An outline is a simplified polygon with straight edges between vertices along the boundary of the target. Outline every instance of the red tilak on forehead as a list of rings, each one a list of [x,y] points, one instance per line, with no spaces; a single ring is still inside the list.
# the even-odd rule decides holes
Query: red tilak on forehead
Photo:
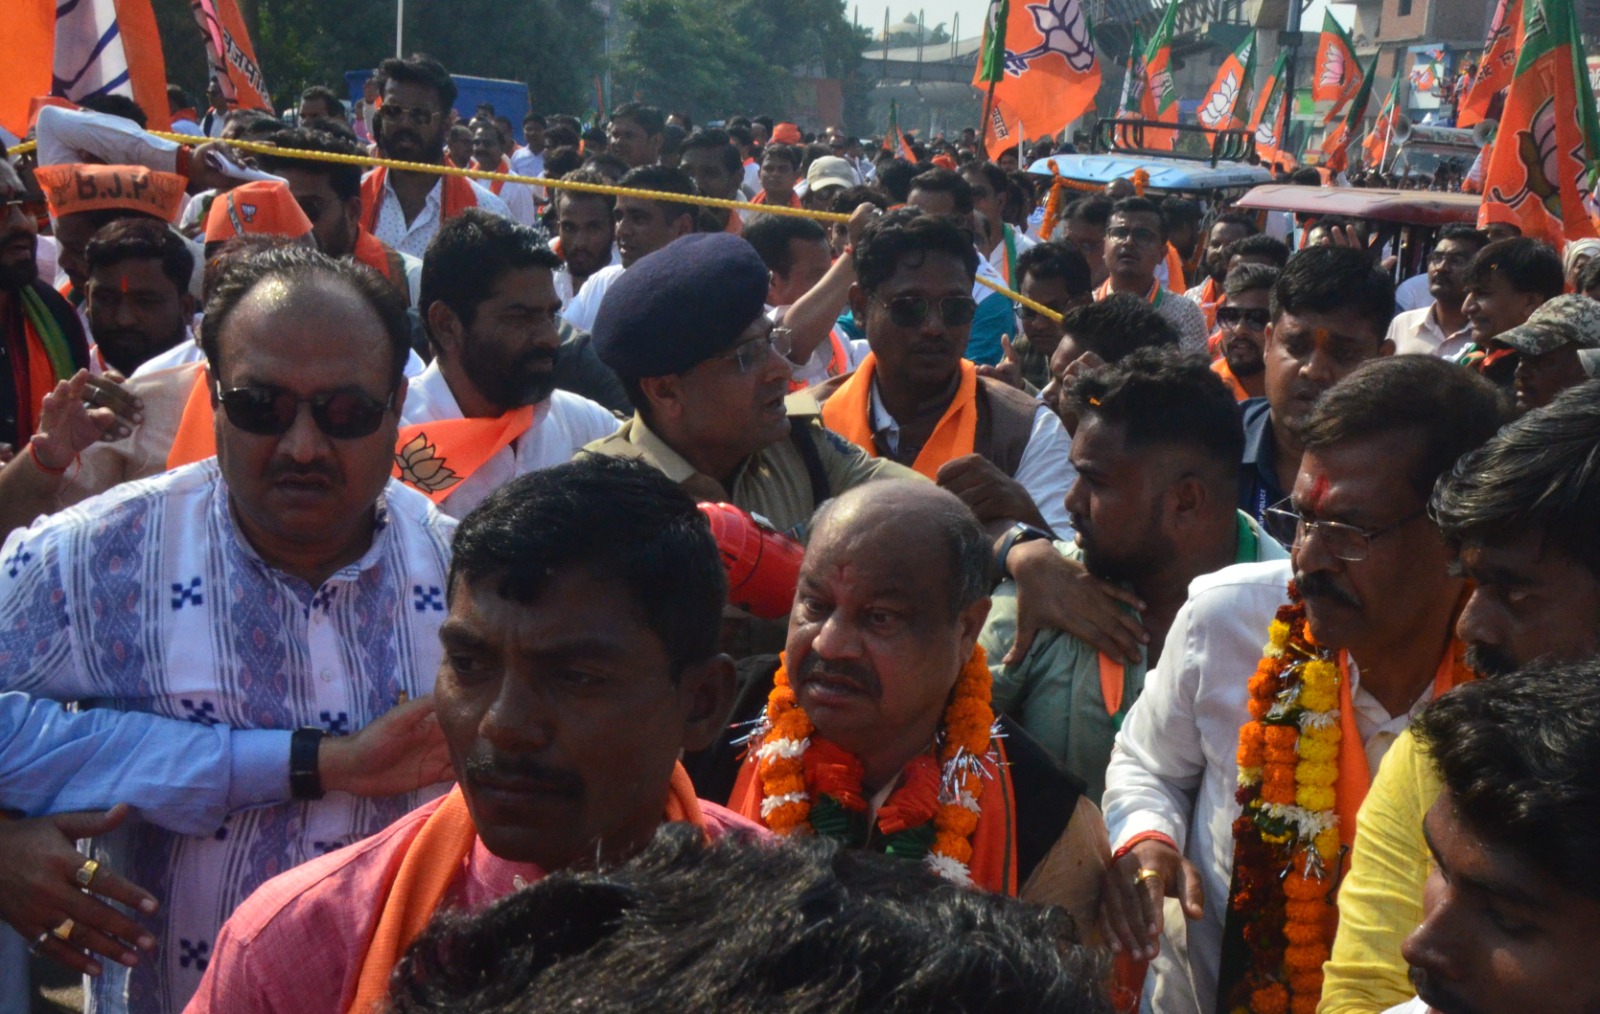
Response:
[[[122,294],[128,294],[129,288],[127,277],[124,274],[120,279],[120,286]]]
[[[1313,513],[1320,513],[1329,489],[1329,482],[1325,475],[1319,475],[1314,478],[1309,499],[1309,505]]]

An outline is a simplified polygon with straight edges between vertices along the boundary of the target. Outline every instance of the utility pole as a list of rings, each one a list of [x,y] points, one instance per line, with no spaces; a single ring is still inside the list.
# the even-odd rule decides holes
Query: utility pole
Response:
[[[1294,126],[1295,83],[1298,55],[1302,40],[1301,27],[1303,9],[1301,0],[1288,0],[1287,21],[1286,28],[1280,39],[1280,45],[1288,47],[1284,68],[1284,100],[1287,104],[1287,114],[1284,119],[1284,137],[1279,139],[1280,147],[1287,145]]]
[[[404,55],[403,46],[404,12],[405,0],[397,0],[396,12],[395,57],[403,59]]]

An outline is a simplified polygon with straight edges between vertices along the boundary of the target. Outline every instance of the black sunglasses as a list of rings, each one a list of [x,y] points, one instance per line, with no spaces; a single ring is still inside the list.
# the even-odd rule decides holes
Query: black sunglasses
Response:
[[[342,389],[303,398],[283,389],[270,386],[254,386],[222,390],[218,385],[218,398],[230,423],[244,432],[260,436],[281,436],[294,425],[301,404],[309,405],[313,420],[322,433],[333,439],[348,440],[366,437],[376,432],[394,401],[394,394],[385,399],[377,399],[359,390]]]
[[[921,325],[935,309],[943,323],[948,326],[960,326],[972,323],[978,303],[969,296],[949,297],[935,302],[918,295],[902,295],[886,301],[873,294],[873,299],[884,306],[893,322],[900,327],[915,327]]]
[[[1229,327],[1238,327],[1241,323],[1247,324],[1256,329],[1264,329],[1270,322],[1270,311],[1266,309],[1246,309],[1222,306],[1216,309],[1216,320],[1219,325]]]

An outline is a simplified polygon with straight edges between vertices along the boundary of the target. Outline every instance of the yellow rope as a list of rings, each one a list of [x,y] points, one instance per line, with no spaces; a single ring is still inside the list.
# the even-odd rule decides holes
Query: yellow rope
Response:
[[[849,222],[850,215],[841,213],[817,211],[780,205],[768,205],[668,192],[520,175],[396,160],[367,155],[346,155],[335,153],[284,148],[257,142],[237,140],[226,142],[229,147],[258,154],[359,166],[380,166],[400,171],[461,176],[474,179],[510,182],[603,195],[635,197],[648,200],[802,217],[833,223]],[[1060,313],[979,274],[975,279],[978,283],[1058,323],[1063,319]],[[149,130],[153,136],[183,144],[198,145],[210,143],[217,139]],[[38,142],[28,142],[8,150],[8,154],[21,154],[35,149]]]

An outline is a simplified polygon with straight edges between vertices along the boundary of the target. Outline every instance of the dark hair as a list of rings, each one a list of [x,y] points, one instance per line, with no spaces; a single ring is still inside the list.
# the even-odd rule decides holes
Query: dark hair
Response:
[[[1214,219],[1207,228],[1207,233],[1218,225],[1226,225],[1245,229],[1247,233],[1246,239],[1257,235],[1260,231],[1254,216],[1240,212],[1227,212]],[[1285,248],[1285,260],[1287,256],[1287,248]]]
[[[1482,446],[1461,457],[1435,487],[1428,509],[1445,538],[1453,543],[1496,542],[1538,532],[1543,541],[1600,577],[1600,545],[1594,520],[1600,516],[1600,381],[1589,381],[1561,393],[1545,407],[1531,411],[1501,429]]]
[[[542,128],[546,126],[547,122],[544,116],[538,112],[530,110],[526,113],[522,119],[522,123],[525,128],[528,123],[534,123]]]
[[[997,197],[1003,200],[1010,186],[1010,179],[1004,170],[994,163],[975,159],[961,166],[959,174],[963,176],[974,175],[981,175]]]
[[[278,173],[286,169],[301,170],[325,176],[338,199],[347,200],[360,196],[362,170],[359,165],[329,162],[262,153],[256,156],[258,166],[266,172]],[[363,152],[358,146],[321,129],[284,129],[271,135],[266,142],[278,148],[353,156],[361,156]]]
[[[1114,363],[1142,347],[1179,346],[1180,336],[1176,329],[1145,300],[1125,292],[1068,311],[1063,317],[1062,329],[1082,350],[1095,352],[1106,363]]]
[[[608,219],[615,208],[615,196],[611,194],[567,188],[562,188],[555,191],[555,200],[568,202],[581,199],[601,201],[606,205]],[[580,168],[560,175],[559,180],[585,183],[609,187],[611,181],[599,172],[589,168]],[[559,221],[560,208],[559,203],[556,209]]]
[[[1364,241],[1366,234],[1366,222],[1349,216],[1334,214],[1319,215],[1307,228],[1306,232],[1307,238],[1313,232],[1320,230],[1331,232],[1335,228],[1353,228]]]
[[[564,145],[549,147],[547,142],[544,163],[544,173],[547,178],[563,178],[573,172],[581,169],[585,163],[582,156],[575,145]],[[611,180],[606,179],[605,183],[610,186]],[[551,128],[548,134],[559,128]]]
[[[659,191],[690,196],[698,195],[698,190],[691,177],[679,169],[656,164],[630,169],[620,178],[619,185],[627,188]],[[696,219],[699,207],[693,204],[663,201],[654,201],[661,207],[666,218],[670,221],[686,215]]]
[[[1457,222],[1449,224],[1440,229],[1434,244],[1447,240],[1462,241],[1470,243],[1477,249],[1483,249],[1490,241],[1487,234],[1473,225],[1466,223]]]
[[[1280,270],[1286,265],[1291,255],[1289,247],[1282,241],[1269,235],[1257,233],[1232,242],[1224,250],[1224,255],[1230,260],[1236,256],[1262,257],[1269,258]]]
[[[218,266],[214,279],[208,276],[208,296],[200,328],[201,347],[213,377],[221,379],[220,337],[238,306],[257,286],[268,280],[278,280],[289,286],[320,280],[339,282],[360,296],[378,318],[389,343],[391,356],[390,389],[398,389],[405,381],[404,370],[411,348],[411,327],[404,300],[395,287],[370,267],[349,259],[334,259],[301,244],[281,245],[245,256],[227,257]]]
[[[618,156],[606,151],[593,152],[585,157],[582,162],[582,167],[592,169],[608,177],[613,184],[620,182],[621,178],[629,173],[630,165]]]
[[[878,182],[893,204],[904,204],[908,199],[913,179],[922,173],[927,167],[897,159],[891,163],[879,169]]]
[[[661,109],[651,105],[635,102],[627,102],[614,109],[611,116],[612,123],[620,119],[629,120],[639,127],[649,137],[663,134],[665,122]]]
[[[748,124],[742,124],[730,121],[725,129],[732,143],[748,146],[753,144],[753,134]]]
[[[1306,247],[1289,258],[1272,293],[1270,311],[1275,323],[1283,314],[1336,313],[1346,310],[1354,310],[1376,335],[1375,346],[1382,343],[1394,314],[1395,288],[1390,276],[1373,265],[1365,251],[1335,246]]]
[[[182,87],[176,84],[168,83],[167,88],[167,96],[170,112],[175,112],[193,107],[194,101]]]
[[[787,276],[793,269],[792,241],[827,243],[827,235],[822,226],[812,219],[789,215],[758,214],[753,216],[744,226],[742,237],[752,245],[769,270],[779,275]]]
[[[1143,448],[1161,445],[1181,445],[1199,449],[1227,478],[1230,489],[1235,485],[1245,442],[1237,399],[1203,356],[1181,353],[1170,347],[1147,347],[1133,351],[1115,363],[1083,374],[1072,387],[1069,397],[1080,420],[1094,414],[1107,423],[1121,426],[1128,448]]]
[[[95,112],[114,116],[129,120],[137,124],[142,129],[148,126],[148,118],[146,112],[135,100],[124,95],[103,93],[88,96],[77,102],[81,108]]]
[[[954,201],[956,214],[968,214],[974,209],[974,203],[971,185],[955,171],[942,168],[933,168],[919,174],[910,181],[909,193],[918,191],[949,194]]]
[[[1279,268],[1253,262],[1244,262],[1229,270],[1223,283],[1223,294],[1228,297],[1234,297],[1249,292],[1263,290],[1272,291],[1281,273]]]
[[[565,568],[581,568],[594,577],[619,580],[626,586],[632,607],[662,643],[676,679],[685,666],[717,654],[727,585],[723,564],[708,522],[692,498],[657,469],[636,460],[583,454],[572,462],[518,476],[487,498],[462,521],[453,540],[448,597],[454,597],[458,582],[489,582],[500,597],[523,604],[533,603],[542,595],[554,573]]]
[[[95,232],[85,249],[85,258],[90,272],[131,259],[160,260],[162,273],[176,288],[180,296],[188,292],[194,268],[194,255],[185,240],[165,223],[153,218],[141,217],[117,219]]]
[[[1412,724],[1415,734],[1441,777],[1457,818],[1486,843],[1503,848],[1528,866],[1586,898],[1600,900],[1600,870],[1594,862],[1594,845],[1600,837],[1600,662],[1592,659],[1558,664],[1535,664],[1519,671],[1463,684],[1429,704]]]
[[[534,229],[474,207],[446,220],[429,243],[423,261],[418,308],[424,319],[433,303],[442,302],[469,328],[480,305],[489,298],[495,285],[507,271],[538,266],[553,271],[561,269],[561,259],[547,247]]]
[[[773,117],[763,114],[751,118],[749,122],[753,125],[759,124],[765,127],[770,134],[775,125],[775,121]]]
[[[1380,436],[1413,437],[1420,446],[1407,465],[1409,482],[1420,498],[1427,499],[1440,476],[1450,470],[1462,455],[1479,447],[1493,435],[1504,419],[1503,404],[1494,385],[1476,373],[1433,356],[1402,355],[1382,357],[1364,363],[1321,395],[1305,423],[1302,444],[1307,451]]]
[[[911,260],[919,266],[930,253],[944,253],[959,260],[969,275],[976,274],[978,256],[969,237],[953,224],[941,217],[924,214],[915,208],[902,208],[888,213],[870,223],[855,247],[853,257],[858,283],[868,292],[874,291],[895,273],[902,261]]]
[[[1102,196],[1089,196],[1072,201],[1065,210],[1062,217],[1063,221],[1073,220],[1082,222],[1093,227],[1104,228],[1108,225],[1109,219],[1114,207],[1113,202]]]
[[[1169,233],[1172,229],[1186,225],[1198,226],[1203,219],[1205,213],[1198,204],[1193,201],[1169,195],[1159,203],[1160,214]]]
[[[1087,260],[1076,247],[1065,243],[1052,241],[1039,243],[1018,256],[1016,264],[1016,277],[1018,284],[1030,275],[1040,279],[1062,279],[1072,295],[1088,294],[1092,289],[1092,276]]]
[[[724,171],[738,179],[742,174],[742,159],[737,148],[731,142],[727,132],[718,128],[703,128],[693,131],[681,144],[681,152],[686,153],[691,150],[708,150],[717,152],[721,158]]]
[[[1600,286],[1600,257],[1591,257],[1580,270],[1576,278],[1577,287],[1580,293],[1585,293],[1590,290]]]
[[[1561,259],[1554,249],[1539,240],[1520,236],[1494,242],[1482,247],[1467,265],[1465,276],[1469,286],[1482,285],[1493,274],[1499,274],[1515,291],[1538,294],[1549,300],[1565,292],[1565,274]]]
[[[288,129],[288,125],[270,113],[251,108],[237,108],[228,112],[224,118],[225,128],[237,128],[234,133],[259,139],[274,132]]]
[[[685,139],[685,131],[676,124],[666,124],[663,128],[661,135],[663,139],[660,150],[662,154],[681,154],[682,145]]]
[[[569,114],[555,113],[548,116],[547,125],[551,128],[564,127],[572,131],[575,140],[582,128],[581,122],[575,117]]]
[[[833,194],[828,211],[849,215],[862,204],[870,204],[882,210],[888,210],[889,200],[882,191],[870,186],[863,185],[841,189]]]
[[[768,144],[763,148],[758,162],[764,164],[768,158],[775,158],[789,162],[797,172],[801,169],[803,161],[803,152],[798,146],[774,142]]]
[[[301,94],[300,99],[302,104],[309,100],[321,100],[331,112],[330,118],[341,118],[345,116],[345,107],[343,102],[333,90],[325,86],[319,85],[314,85],[306,88]]]
[[[548,127],[545,134],[547,146],[555,148],[564,147],[577,147],[580,141],[579,132],[566,125],[557,123]]]
[[[458,95],[457,88],[450,74],[440,62],[426,54],[414,53],[404,59],[393,57],[384,60],[378,65],[375,75],[380,95],[389,81],[432,88],[438,96],[442,113],[448,114]]]
[[[1154,216],[1158,223],[1159,235],[1164,239],[1167,233],[1167,224],[1160,205],[1149,199],[1138,197],[1129,197],[1115,202],[1111,208],[1111,215],[1119,215],[1146,214]]]
[[[1099,952],[1079,946],[1067,911],[950,884],[914,861],[843,847],[823,837],[754,841],[732,834],[708,846],[703,833],[681,824],[664,824],[648,848],[623,866],[590,872],[558,872],[474,915],[442,914],[414,941],[394,973],[390,1014],[538,1014],[576,1010],[743,1011],[766,1009],[792,1014],[912,1014],[936,1011],[1005,1014],[1023,1009],[1076,1014],[1110,1014],[1103,988],[1108,962]]]

